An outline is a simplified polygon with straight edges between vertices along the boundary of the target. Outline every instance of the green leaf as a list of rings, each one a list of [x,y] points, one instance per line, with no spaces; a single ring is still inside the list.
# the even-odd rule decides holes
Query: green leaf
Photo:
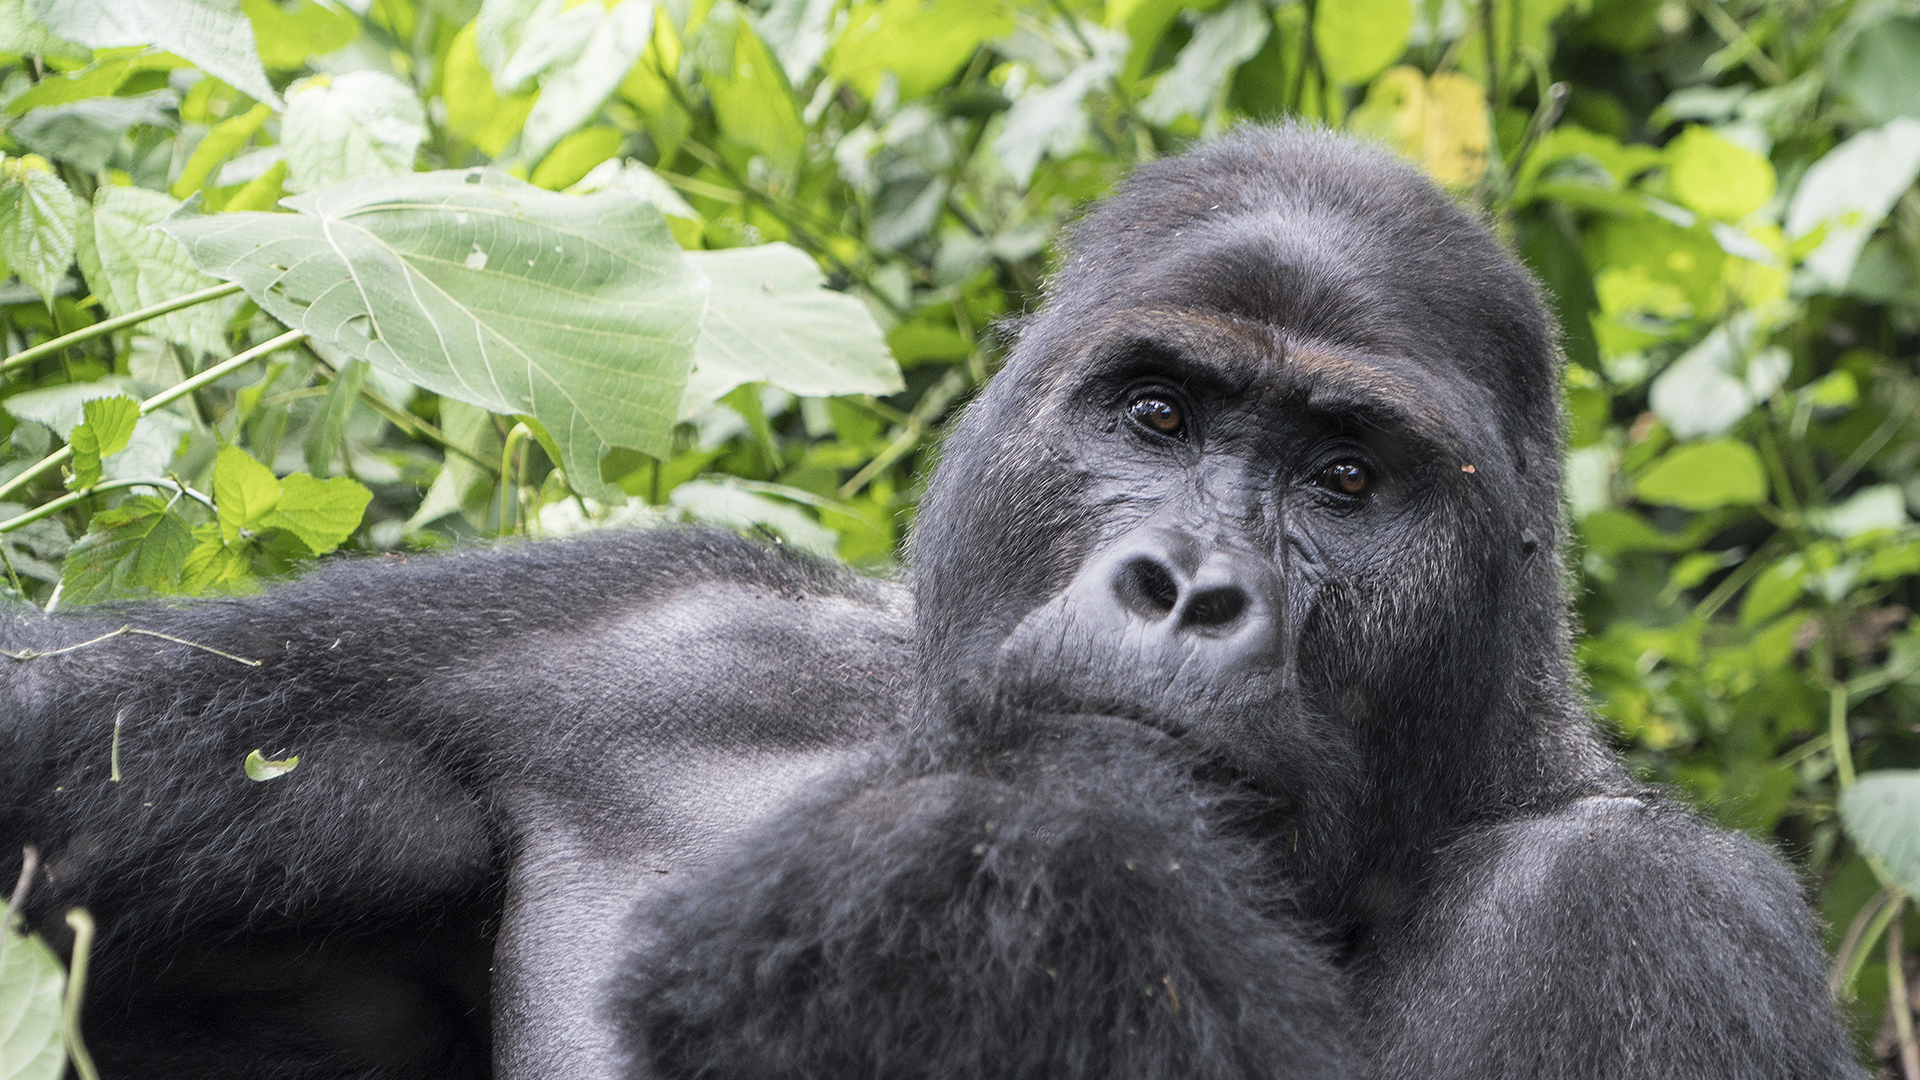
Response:
[[[1017,185],[1026,188],[1042,157],[1066,158],[1079,150],[1090,133],[1090,119],[1084,101],[1088,94],[1118,73],[1129,44],[1124,36],[1111,31],[1088,35],[1096,50],[1095,56],[1081,62],[1052,86],[1030,84],[1015,100],[1000,135],[995,138],[992,149]]]
[[[140,415],[140,403],[133,398],[118,395],[87,400],[83,405],[84,421],[73,429],[70,436],[73,474],[67,486],[75,491],[100,483],[102,459],[118,453],[128,445]]]
[[[74,545],[62,570],[62,602],[82,604],[172,590],[180,578],[182,567],[194,543],[192,531],[179,517],[167,511],[167,503],[158,497],[141,495],[125,499],[117,506],[94,514],[89,532]]]
[[[178,208],[178,202],[157,191],[107,184],[97,190],[92,208],[80,218],[78,262],[90,289],[112,316],[121,316],[219,283],[197,269],[183,245],[156,227]],[[143,332],[183,344],[196,353],[217,353],[226,349],[226,321],[240,301],[231,297],[171,313],[140,324]]]
[[[174,199],[183,199],[198,190],[221,164],[244,145],[264,124],[271,115],[271,108],[262,102],[242,114],[216,124],[198,144],[169,190]]]
[[[40,294],[49,307],[75,256],[80,213],[78,203],[44,158],[33,154],[0,160],[0,261]]]
[[[303,447],[305,459],[309,469],[314,475],[323,476],[330,472],[333,461],[342,454],[347,419],[364,385],[369,368],[367,361],[355,359],[349,362],[334,375],[324,400],[312,424]]]
[[[290,530],[315,555],[327,554],[352,535],[359,525],[372,496],[368,489],[353,479],[344,476],[319,481],[310,475],[295,473],[281,479],[277,508],[264,520],[263,525]]]
[[[363,69],[336,76],[318,75],[298,81],[288,88],[288,105],[281,129],[284,154],[295,190],[309,191],[363,177],[392,176],[411,172],[416,154],[427,133],[424,109],[414,91],[392,75]]]
[[[1237,67],[1258,53],[1274,25],[1265,5],[1255,0],[1236,0],[1221,10],[1198,19],[1191,39],[1179,54],[1172,69],[1162,75],[1140,107],[1141,116],[1156,124],[1166,126],[1185,114],[1203,118],[1209,115]],[[1322,9],[1341,6],[1323,3]]]
[[[262,63],[269,71],[293,71],[304,67],[309,57],[326,55],[344,47],[359,36],[360,24],[345,7],[324,6],[311,0],[301,0],[290,12],[277,0],[242,0],[242,10],[252,25]]]
[[[1749,628],[1763,624],[1791,607],[1802,595],[1806,577],[1806,566],[1804,557],[1792,553],[1775,562],[1757,575],[1744,596],[1738,621],[1741,627]]]
[[[191,535],[193,544],[180,571],[180,590],[190,594],[202,594],[213,591],[227,591],[239,588],[254,579],[247,554],[249,544],[228,545],[222,540],[220,524],[215,523],[194,528]]]
[[[1848,46],[1833,80],[1836,91],[1872,123],[1881,123],[1902,116],[1920,118],[1920,18],[1895,11],[1884,11],[1881,17],[1863,26]]]
[[[1726,439],[1684,445],[1668,453],[1635,482],[1635,495],[1644,502],[1693,510],[1758,503],[1766,499],[1769,487],[1759,457],[1748,445],[1734,440]]]
[[[1354,86],[1364,85],[1405,52],[1413,20],[1413,4],[1406,0],[1340,0],[1336,2],[1318,4],[1314,9],[1313,38],[1318,57],[1328,79],[1341,85]]]
[[[154,46],[183,58],[258,100],[279,107],[280,101],[268,81],[255,48],[253,30],[241,11],[241,0],[28,0],[28,10],[54,33],[76,43],[99,49]]]
[[[1774,311],[1746,310],[1716,326],[1709,334],[1666,369],[1650,384],[1649,405],[1678,438],[1685,439],[1719,435],[1729,430],[1784,383],[1792,368],[1791,357],[1783,347],[1757,348],[1777,321]]]
[[[709,277],[712,289],[695,356],[695,368],[679,406],[682,418],[692,416],[744,382],[766,382],[801,396],[824,397],[864,393],[882,395],[897,393],[905,384],[867,307],[853,296],[825,289],[822,275],[812,257],[783,243],[755,247],[688,253],[690,262]]]
[[[29,420],[46,425],[63,439],[70,439],[72,430],[84,421],[84,403],[89,400],[120,394],[131,397],[138,397],[136,385],[131,379],[121,376],[107,376],[90,382],[60,384],[13,393],[0,401],[8,413],[21,420]]]
[[[1876,857],[1892,882],[1911,895],[1920,895],[1920,770],[1877,770],[1860,775],[1856,783],[1840,795],[1840,815],[1848,833],[1863,852]]]
[[[703,84],[707,89],[720,130],[728,138],[766,157],[775,168],[789,173],[797,167],[805,141],[805,128],[782,70],[735,3],[729,1],[718,4],[700,29],[697,45]]]
[[[525,121],[521,152],[523,160],[538,161],[567,134],[594,118],[645,49],[652,33],[653,4],[641,0],[628,0],[607,10],[593,0],[562,15],[561,20],[575,18],[577,12],[600,13],[587,27],[585,40],[570,58],[541,66],[545,72],[539,95]],[[716,96],[715,107],[718,112],[721,104]],[[785,99],[791,109],[791,95]]]
[[[596,126],[577,131],[563,138],[536,166],[528,180],[537,186],[549,190],[568,190],[573,194],[572,187],[598,166],[611,161],[627,135],[618,128],[610,126]]]
[[[174,218],[167,226],[205,269],[241,285],[272,316],[385,373],[498,414],[532,413],[556,436],[573,490],[603,498],[597,459],[612,445],[666,457],[708,287],[680,252],[657,209],[630,193],[614,189],[580,197],[549,193],[506,177],[472,170],[364,181],[288,200],[298,214],[226,214]]]
[[[65,1075],[66,1057],[62,1025],[62,1005],[66,972],[50,949],[35,935],[21,935],[10,925],[0,925],[0,1076],[8,1080],[60,1080]]]
[[[1920,177],[1920,119],[1898,118],[1878,128],[1860,132],[1834,148],[1808,169],[1790,201],[1784,232],[1791,240],[1809,236],[1823,226],[1828,230],[1803,265],[1810,284],[1835,292],[1844,288],[1863,247],[1896,202]]]
[[[217,508],[221,539],[229,545],[241,539],[243,531],[250,532],[265,528],[281,497],[281,487],[270,468],[255,460],[241,448],[230,445],[221,448],[217,454],[214,475],[214,498]]]
[[[261,749],[255,749],[246,756],[243,767],[246,776],[251,780],[258,782],[265,782],[284,775],[294,770],[299,764],[299,755],[293,755],[283,759],[271,759],[266,757]]]
[[[1808,511],[1808,525],[1832,536],[1849,538],[1876,531],[1900,529],[1909,522],[1905,495],[1898,484],[1882,484],[1863,488],[1838,506]]]
[[[902,101],[920,97],[946,84],[970,60],[981,43],[1013,30],[1012,12],[1001,0],[884,0],[880,3],[856,2],[851,8],[845,29],[830,49],[828,67],[830,77],[845,83],[870,100],[876,92],[882,73],[894,73]]]
[[[1771,164],[1762,156],[1733,143],[1705,127],[1691,124],[1665,148],[1673,194],[1687,207],[1707,217],[1737,220],[1764,206],[1775,194],[1775,176]]]
[[[53,34],[29,12],[27,0],[0,0],[0,53],[84,61],[90,57],[91,50],[64,40]]]
[[[530,93],[501,98],[490,75],[482,63],[475,43],[480,22],[466,25],[454,38],[444,63],[444,82],[441,100],[447,111],[447,127],[454,134],[470,142],[490,156],[498,156],[519,133],[534,103],[535,95]]]
[[[669,504],[689,520],[737,529],[767,528],[801,550],[826,558],[835,558],[837,538],[833,531],[822,525],[794,506],[745,489],[723,479],[689,481],[674,488],[669,498]]]

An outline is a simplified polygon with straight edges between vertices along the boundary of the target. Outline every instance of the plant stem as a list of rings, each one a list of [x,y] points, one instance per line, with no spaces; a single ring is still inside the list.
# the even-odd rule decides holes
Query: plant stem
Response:
[[[1850,750],[1850,737],[1847,720],[1849,695],[1845,685],[1835,683],[1829,690],[1829,717],[1831,744],[1840,788],[1844,790],[1852,786],[1855,780],[1855,773]]]
[[[0,533],[10,532],[42,519],[91,496],[111,491],[140,486],[150,486],[168,489],[201,503],[211,509],[215,509],[211,498],[171,479],[156,477],[134,477],[106,481],[88,488],[69,493],[17,516],[0,522]]]
[[[1888,1003],[1892,1014],[1904,1080],[1920,1080],[1920,1044],[1916,1044],[1912,1005],[1905,976],[1903,939],[1904,921],[1902,917],[1906,901],[1904,896],[1894,900],[1895,916],[1889,925],[1887,933]]]
[[[95,924],[85,908],[74,908],[67,912],[66,921],[75,934],[62,1013],[63,1026],[70,1062],[81,1080],[99,1080],[99,1074],[83,1041],[80,1029],[80,1015]]]
[[[139,413],[144,416],[180,398],[214,382],[249,362],[294,343],[306,336],[305,331],[291,330],[267,342],[249,349],[178,384],[141,403]],[[35,478],[67,461],[73,455],[70,444],[51,454],[0,486],[0,501],[25,486]]]
[[[168,313],[233,294],[242,288],[238,283],[229,282],[210,287],[114,318],[106,320],[31,347],[0,362],[0,372],[8,371],[69,347]]]

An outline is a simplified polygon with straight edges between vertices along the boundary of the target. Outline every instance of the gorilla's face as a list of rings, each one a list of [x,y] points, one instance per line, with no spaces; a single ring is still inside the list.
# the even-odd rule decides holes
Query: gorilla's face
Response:
[[[1329,762],[1354,761],[1356,746],[1475,712],[1509,673],[1486,657],[1513,657],[1522,565],[1556,526],[1529,490],[1510,412],[1483,376],[1502,362],[1486,335],[1449,338],[1446,325],[1389,316],[1431,303],[1487,301],[1490,289],[1527,287],[1524,278],[1476,227],[1466,229],[1500,274],[1468,285],[1424,277],[1417,251],[1387,274],[1367,271],[1394,258],[1394,239],[1311,203],[1279,217],[1230,212],[1171,235],[1165,251],[1144,263],[1103,267],[1080,248],[1051,307],[1027,329],[1007,368],[971,412],[936,483],[917,547],[924,661],[954,705],[1121,719],[1194,741],[1273,792],[1297,790]],[[1106,238],[1129,207],[1124,196],[1082,231]]]

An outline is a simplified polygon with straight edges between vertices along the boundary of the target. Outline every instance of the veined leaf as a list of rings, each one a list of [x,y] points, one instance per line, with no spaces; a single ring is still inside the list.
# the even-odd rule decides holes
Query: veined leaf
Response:
[[[695,368],[681,402],[680,415],[690,417],[740,384],[763,381],[802,396],[826,397],[860,393],[891,394],[903,388],[902,377],[871,314],[856,297],[823,288],[823,277],[811,256],[778,242],[756,247],[688,253],[690,261],[711,280],[712,290],[696,351]]]
[[[153,227],[166,219],[180,204],[160,192],[108,184],[99,188],[89,212],[81,216],[77,258],[89,287],[111,315],[119,316],[217,284],[217,280],[200,272],[180,242]],[[182,344],[199,353],[220,352],[225,346],[225,323],[238,302],[234,299],[211,302],[168,314],[141,324],[144,332]]]
[[[1840,812],[1848,833],[1862,850],[1876,857],[1894,882],[1911,895],[1920,895],[1920,770],[1879,770],[1862,774],[1855,785],[1841,795]]]
[[[31,153],[23,157],[0,159],[0,260],[50,304],[76,253],[80,211],[76,200],[45,159]]]
[[[75,490],[91,487],[102,479],[102,459],[124,450],[130,441],[140,416],[140,403],[131,397],[115,395],[86,401],[82,405],[84,420],[70,432],[73,474],[68,486]]]
[[[296,190],[312,190],[362,177],[395,175],[411,172],[417,150],[427,133],[424,109],[412,89],[392,76],[374,71],[352,71],[336,77],[320,75],[295,82],[288,90],[289,103],[281,126],[285,158]]]
[[[256,531],[270,526],[269,519],[280,501],[281,487],[271,469],[257,461],[239,447],[229,445],[218,450],[214,473],[214,497],[217,508],[221,537],[229,545],[241,539],[243,531]]]
[[[358,526],[371,499],[371,491],[348,476],[319,480],[309,475],[295,473],[280,480],[280,493],[276,509],[265,521],[266,525],[291,531],[314,555],[322,555],[335,549],[350,536]]]
[[[180,56],[258,100],[279,107],[280,101],[269,83],[256,50],[253,29],[242,12],[241,0],[27,0],[28,10],[52,32],[68,40],[97,49],[152,46]]]
[[[473,170],[368,180],[289,199],[297,214],[228,214],[174,218],[167,226],[207,272],[238,282],[271,315],[324,343],[425,388],[500,414],[531,413],[555,436],[573,490],[614,501],[596,471],[599,457],[613,445],[665,456],[706,299],[707,285],[675,245],[657,209],[631,193],[612,189],[581,197],[550,193],[506,177]]]
[[[62,598],[65,603],[84,603],[168,591],[179,578],[195,538],[185,522],[167,511],[166,501],[153,496],[140,495],[128,498],[116,506],[93,515],[90,532],[72,547],[62,573]]]
[[[1236,0],[1220,11],[1201,17],[1188,44],[1182,49],[1172,69],[1161,76],[1141,106],[1141,114],[1154,123],[1167,125],[1184,115],[1206,117],[1238,66],[1258,53],[1274,25],[1265,5],[1253,0]]]

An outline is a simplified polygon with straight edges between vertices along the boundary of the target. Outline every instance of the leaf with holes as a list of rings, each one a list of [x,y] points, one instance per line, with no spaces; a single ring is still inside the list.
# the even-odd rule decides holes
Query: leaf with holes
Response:
[[[550,193],[504,176],[471,170],[364,180],[289,199],[297,214],[234,213],[175,217],[166,226],[209,274],[238,282],[265,311],[339,351],[440,394],[501,414],[532,414],[553,434],[573,490],[611,502],[621,498],[617,489],[600,481],[597,461],[613,445],[665,457],[706,300],[707,281],[687,262],[655,207],[629,191],[614,188],[581,197]]]

